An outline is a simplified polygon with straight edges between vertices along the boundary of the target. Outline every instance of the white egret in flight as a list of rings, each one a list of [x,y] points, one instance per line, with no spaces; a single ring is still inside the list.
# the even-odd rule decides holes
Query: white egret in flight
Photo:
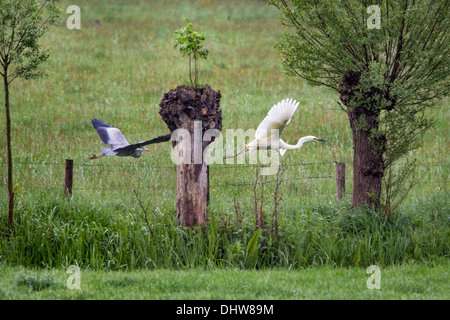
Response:
[[[320,141],[325,142],[325,140],[312,136],[306,136],[301,138],[296,145],[290,145],[283,141],[280,137],[284,128],[289,124],[300,102],[290,99],[285,99],[272,107],[265,118],[258,127],[255,133],[255,139],[246,145],[242,151],[233,156],[228,156],[225,158],[232,158],[244,152],[250,152],[259,149],[265,149],[278,150],[282,156],[289,149],[297,149],[302,147],[305,142],[314,141]]]
[[[130,144],[123,135],[120,130],[112,126],[108,125],[103,121],[98,119],[91,119],[92,124],[97,131],[103,143],[111,145],[111,148],[101,147],[102,153],[98,155],[94,155],[88,159],[92,160],[100,158],[104,156],[110,156],[114,155],[119,156],[130,156],[136,158],[138,158],[142,156],[143,151],[152,151],[149,149],[143,147],[146,145],[163,142],[170,140],[171,136],[170,134],[134,144]]]

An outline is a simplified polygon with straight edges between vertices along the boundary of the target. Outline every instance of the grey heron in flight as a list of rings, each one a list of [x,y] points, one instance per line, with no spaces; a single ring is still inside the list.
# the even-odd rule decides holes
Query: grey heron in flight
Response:
[[[130,144],[126,139],[120,130],[112,126],[106,124],[103,120],[95,119],[91,119],[92,124],[98,133],[102,142],[111,146],[110,148],[106,147],[101,147],[102,154],[94,155],[88,159],[92,160],[100,158],[104,156],[130,156],[136,158],[138,158],[142,156],[143,151],[150,151],[150,149],[145,148],[146,145],[158,143],[168,141],[171,139],[171,134],[162,136],[149,140],[133,144]]]
[[[299,104],[300,103],[292,99],[284,99],[272,107],[269,111],[267,115],[258,127],[255,133],[255,139],[246,145],[245,149],[234,155],[224,157],[227,158],[232,158],[244,152],[250,152],[261,149],[267,149],[278,150],[282,156],[288,150],[301,148],[305,142],[314,141],[320,141],[324,142],[327,140],[320,139],[314,136],[307,136],[300,138],[296,145],[290,145],[283,141],[280,137],[283,130],[290,122]]]

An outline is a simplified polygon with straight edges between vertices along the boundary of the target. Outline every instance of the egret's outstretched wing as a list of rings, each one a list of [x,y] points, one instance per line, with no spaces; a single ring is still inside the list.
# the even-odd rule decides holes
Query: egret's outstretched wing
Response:
[[[112,149],[116,149],[125,147],[130,144],[123,135],[120,130],[112,126],[108,125],[101,120],[97,119],[91,119],[92,124],[97,131],[102,141],[106,144],[110,144]]]
[[[280,137],[283,130],[289,122],[298,107],[299,103],[294,100],[290,99],[285,99],[272,107],[263,121],[261,122],[256,131],[255,134],[256,139],[262,139],[271,136],[271,129],[279,129],[279,135]]]

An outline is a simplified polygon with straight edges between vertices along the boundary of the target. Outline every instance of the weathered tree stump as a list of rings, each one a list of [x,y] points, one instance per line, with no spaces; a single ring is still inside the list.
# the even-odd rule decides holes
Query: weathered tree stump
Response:
[[[160,103],[160,115],[172,133],[172,143],[174,148],[178,144],[177,183],[177,205],[176,210],[179,223],[190,227],[204,224],[207,218],[208,184],[208,168],[205,157],[207,147],[215,138],[203,142],[204,133],[210,129],[222,130],[222,116],[220,106],[221,91],[216,91],[207,86],[197,88],[185,86],[178,86],[177,88],[165,93]],[[186,141],[189,137],[191,141]]]

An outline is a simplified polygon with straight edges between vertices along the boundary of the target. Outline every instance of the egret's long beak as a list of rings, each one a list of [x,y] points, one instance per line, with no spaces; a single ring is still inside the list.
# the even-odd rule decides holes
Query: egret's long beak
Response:
[[[317,141],[326,142],[326,140],[322,139],[317,139],[319,138],[313,140]]]

